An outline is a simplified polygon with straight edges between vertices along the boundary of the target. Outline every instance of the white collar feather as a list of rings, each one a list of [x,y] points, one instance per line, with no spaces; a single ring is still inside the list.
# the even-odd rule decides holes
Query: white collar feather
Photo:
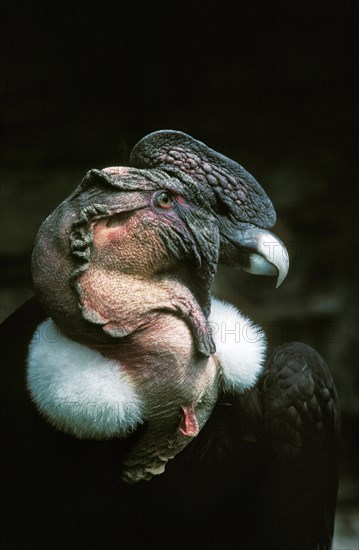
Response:
[[[55,427],[79,438],[106,439],[114,436],[125,437],[142,422],[142,404],[130,377],[118,362],[104,357],[98,352],[76,342],[63,335],[51,319],[47,319],[37,327],[29,347],[27,377],[27,383],[32,398],[37,407]],[[224,391],[242,392],[254,385],[262,369],[266,350],[266,341],[263,331],[244,316],[232,305],[213,298],[209,322],[222,370],[222,382]]]
[[[262,329],[239,311],[235,306],[212,297],[211,312],[209,320],[216,349],[223,371],[223,389],[235,392],[241,392],[253,386],[256,382],[261,371],[266,355],[267,344],[265,335]]]

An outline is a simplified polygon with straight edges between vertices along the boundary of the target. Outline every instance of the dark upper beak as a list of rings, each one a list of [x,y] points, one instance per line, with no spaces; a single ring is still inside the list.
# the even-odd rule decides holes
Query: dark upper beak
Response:
[[[277,276],[277,282],[276,287],[277,289],[286,277],[289,267],[289,258],[287,250],[281,240],[271,232],[248,224],[241,228],[227,227],[222,231],[221,248],[219,262],[225,264],[240,268],[252,274],[270,276]]]

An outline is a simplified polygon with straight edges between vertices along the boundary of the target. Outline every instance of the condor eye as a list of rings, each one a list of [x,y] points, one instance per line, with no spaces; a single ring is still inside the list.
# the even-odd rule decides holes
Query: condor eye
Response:
[[[161,208],[168,209],[172,207],[173,203],[173,198],[171,194],[169,192],[165,191],[160,191],[154,198],[154,204],[159,207]]]

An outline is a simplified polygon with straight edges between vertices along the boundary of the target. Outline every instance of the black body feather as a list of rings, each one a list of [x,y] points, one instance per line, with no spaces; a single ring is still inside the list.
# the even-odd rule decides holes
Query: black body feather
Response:
[[[133,440],[79,441],[53,429],[37,412],[26,389],[25,368],[29,341],[38,325],[46,316],[33,298],[2,324],[2,369],[3,444],[2,487],[3,509],[2,548],[9,550],[34,548],[38,550],[113,549],[222,549],[325,550],[330,548],[336,499],[339,445],[339,415],[336,394],[328,368],[315,351],[301,343],[290,343],[274,350],[258,383],[253,389],[239,396],[223,395],[211,417],[197,438],[169,463],[164,474],[134,485],[126,485],[121,479],[121,464]]]

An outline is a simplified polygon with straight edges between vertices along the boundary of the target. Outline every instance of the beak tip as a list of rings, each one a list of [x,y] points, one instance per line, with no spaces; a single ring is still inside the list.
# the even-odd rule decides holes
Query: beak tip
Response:
[[[289,262],[288,255],[286,261],[286,262],[280,266],[283,269],[278,269],[278,275],[276,285],[276,289],[279,288],[286,278],[288,273],[289,267]]]

